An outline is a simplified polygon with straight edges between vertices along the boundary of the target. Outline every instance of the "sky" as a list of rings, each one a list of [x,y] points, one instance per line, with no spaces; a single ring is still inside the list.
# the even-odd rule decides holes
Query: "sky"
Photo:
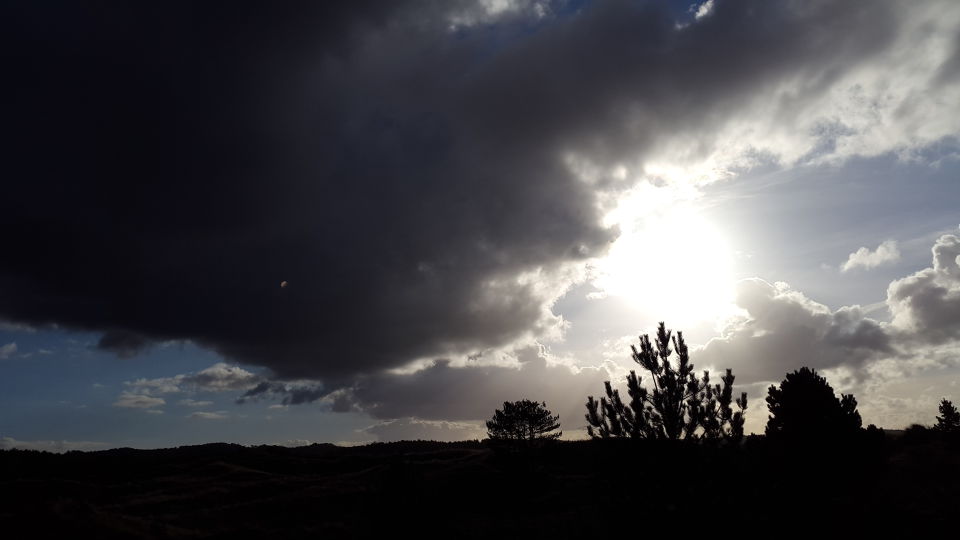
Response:
[[[746,430],[763,433],[766,389],[803,365],[818,369],[838,392],[855,394],[864,423],[892,429],[933,422],[941,398],[960,401],[960,5],[956,1],[612,1],[485,0],[481,1],[100,4],[12,2],[1,8],[5,53],[3,194],[0,214],[0,446],[55,450],[164,447],[220,441],[248,444],[362,443],[406,439],[483,439],[485,422],[505,400],[534,399],[559,414],[565,438],[585,438],[585,402],[634,368],[629,349],[661,322],[686,337],[694,365],[718,375],[730,368],[748,399]]]

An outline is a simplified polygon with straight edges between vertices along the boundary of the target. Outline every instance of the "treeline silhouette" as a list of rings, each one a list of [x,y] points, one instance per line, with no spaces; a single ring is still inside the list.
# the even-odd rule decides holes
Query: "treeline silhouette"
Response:
[[[720,379],[722,384],[711,384],[709,370],[697,376],[681,331],[674,334],[661,322],[653,340],[647,335],[640,336],[640,348],[631,345],[631,358],[646,372],[649,382],[644,386],[642,376],[632,369],[625,378],[629,401],[625,401],[609,381],[604,382],[605,395],[598,400],[588,395],[586,405],[587,434],[593,439],[678,440],[735,444],[743,440],[745,416],[748,401],[746,392],[733,399],[734,374],[730,368]],[[765,399],[769,415],[764,433],[775,443],[808,447],[817,446],[826,441],[839,444],[878,439],[881,430],[872,424],[864,431],[856,397],[851,394],[837,395],[825,378],[809,367],[803,367],[787,375],[779,385],[771,385]],[[499,443],[555,440],[559,438],[560,417],[551,413],[544,403],[523,399],[505,403],[487,423],[488,438]],[[935,430],[942,435],[960,432],[960,413],[945,397],[941,402]],[[910,427],[911,434],[921,432],[925,427],[917,425]]]
[[[934,427],[915,425],[903,431],[886,431],[871,425],[864,429],[853,395],[836,395],[826,379],[807,367],[789,373],[766,393],[768,420],[764,435],[742,434],[746,395],[734,400],[732,372],[711,385],[708,373],[696,376],[681,333],[674,336],[661,325],[655,340],[644,337],[632,357],[649,376],[648,389],[634,372],[627,377],[629,401],[625,403],[608,381],[602,399],[588,398],[586,417],[593,438],[576,441],[558,440],[559,420],[542,401],[505,402],[487,425],[491,437],[482,441],[408,441],[349,447],[321,444],[295,448],[216,444],[156,450],[120,449],[59,454],[24,450],[0,450],[0,524],[9,538],[374,538],[411,536],[560,538],[612,536],[616,533],[760,537],[803,531],[829,535],[916,531],[920,528],[954,527],[960,492],[960,416],[950,400],[942,399]]]

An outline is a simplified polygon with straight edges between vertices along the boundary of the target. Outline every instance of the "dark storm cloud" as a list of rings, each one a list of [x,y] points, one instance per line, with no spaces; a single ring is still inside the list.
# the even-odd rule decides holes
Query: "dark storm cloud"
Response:
[[[536,346],[528,346],[512,352],[509,360],[500,364],[479,364],[482,354],[464,365],[455,366],[448,360],[437,360],[426,367],[411,373],[384,372],[361,376],[349,383],[335,384],[288,383],[277,381],[264,381],[244,393],[236,402],[241,403],[265,399],[279,401],[285,405],[303,404],[323,400],[333,412],[364,412],[377,419],[389,421],[379,426],[392,431],[404,426],[437,427],[437,422],[486,420],[505,401],[523,398],[546,402],[551,410],[560,415],[565,429],[572,431],[583,427],[583,408],[587,395],[602,393],[604,381],[612,379],[607,366],[578,368],[550,361],[547,353]]]
[[[441,420],[462,421],[488,419],[503,402],[524,399],[546,402],[551,410],[560,415],[565,430],[571,431],[584,427],[583,410],[587,395],[602,394],[604,381],[612,379],[609,372],[605,367],[592,367],[573,369],[566,365],[550,363],[534,346],[519,351],[519,364],[515,366],[481,365],[453,366],[448,361],[438,361],[429,367],[411,374],[383,373],[362,378],[340,396],[339,410],[360,410],[380,419],[414,418],[437,421]],[[351,409],[343,407],[349,402]]]
[[[338,378],[401,365],[412,359],[480,350],[546,331],[558,323],[548,306],[565,285],[555,270],[602,253],[616,232],[601,227],[595,188],[575,177],[562,159],[570,152],[596,164],[636,158],[663,143],[686,136],[706,153],[712,143],[711,130],[784,81],[804,81],[800,96],[823,94],[839,74],[885,49],[894,33],[894,17],[886,2],[719,2],[709,16],[681,30],[653,2],[598,2],[572,9],[507,11],[497,19],[470,4],[385,2],[213,3],[120,4],[111,7],[25,2],[4,8],[6,145],[4,205],[0,221],[7,245],[0,266],[0,318],[22,323],[108,332],[99,345],[122,355],[142,350],[147,340],[189,339],[241,361],[270,367],[279,377]],[[772,114],[786,120],[801,97],[795,95]],[[541,270],[541,279],[517,278]]]
[[[235,401],[239,404],[264,399],[279,399],[283,405],[295,405],[312,403],[325,397],[332,392],[329,388],[321,384],[314,383],[292,384],[275,381],[262,381],[254,387],[248,390]],[[336,409],[335,412],[344,412]]]
[[[97,346],[99,349],[112,352],[122,358],[127,358],[132,357],[148,348],[151,344],[151,340],[138,333],[123,330],[117,331],[110,330],[104,333],[98,341]]]

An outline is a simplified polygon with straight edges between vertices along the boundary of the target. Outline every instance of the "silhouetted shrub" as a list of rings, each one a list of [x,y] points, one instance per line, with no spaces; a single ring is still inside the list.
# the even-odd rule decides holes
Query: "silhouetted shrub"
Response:
[[[912,424],[905,429],[901,437],[901,442],[908,444],[919,444],[929,442],[934,438],[932,430],[925,426],[920,424]]]
[[[873,424],[869,424],[863,434],[863,440],[867,445],[875,446],[883,444],[887,438],[884,429],[880,428]]]
[[[497,441],[511,440],[516,441],[551,440],[558,439],[563,432],[557,431],[560,427],[558,415],[554,415],[547,409],[545,404],[524,399],[516,402],[504,402],[504,407],[495,411],[493,418],[486,422],[489,439]]]
[[[628,393],[631,399],[629,405],[623,403],[617,390],[613,389],[609,381],[605,382],[606,396],[597,401],[588,395],[586,419],[588,423],[588,433],[593,438],[614,438],[623,437],[647,439],[728,438],[739,440],[743,434],[744,412],[747,407],[747,399],[745,391],[735,402],[739,409],[735,413],[731,407],[734,376],[729,368],[721,379],[723,384],[710,385],[708,370],[698,379],[694,373],[694,365],[689,362],[688,349],[679,330],[674,338],[661,321],[654,346],[647,335],[640,337],[640,350],[631,345],[633,360],[650,373],[653,385],[652,393],[641,385],[641,378],[632,370],[627,377]],[[676,367],[670,363],[671,340],[677,356]]]
[[[822,376],[818,375],[815,370],[804,367],[792,373],[788,373],[779,386],[770,386],[766,400],[770,414],[765,430],[768,437],[773,438],[813,441],[819,438],[847,437],[856,435],[861,427],[861,418],[856,408],[857,403],[853,395],[842,394],[838,400],[833,389]]]

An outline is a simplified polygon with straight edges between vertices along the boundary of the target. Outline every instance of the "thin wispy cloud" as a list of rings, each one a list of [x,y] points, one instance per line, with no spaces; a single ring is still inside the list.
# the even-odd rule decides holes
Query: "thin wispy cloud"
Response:
[[[92,441],[47,440],[34,440],[30,441],[18,440],[11,437],[0,437],[0,450],[18,449],[25,450],[33,450],[60,453],[71,451],[88,451],[101,450],[109,447],[108,443]]]
[[[198,400],[190,399],[183,399],[178,402],[178,404],[183,406],[190,407],[204,407],[212,405],[214,403],[211,401]]]
[[[187,417],[191,418],[207,420],[219,420],[228,418],[229,415],[227,411],[220,411],[212,412],[198,411],[188,415]]]
[[[167,404],[163,398],[129,392],[123,392],[113,404],[114,407],[127,408],[137,408],[146,409],[161,406]]]
[[[150,379],[143,378],[123,383],[134,392],[149,395],[158,395],[185,392],[219,392],[243,390],[253,387],[262,381],[261,377],[240,367],[220,362],[198,372]]]

